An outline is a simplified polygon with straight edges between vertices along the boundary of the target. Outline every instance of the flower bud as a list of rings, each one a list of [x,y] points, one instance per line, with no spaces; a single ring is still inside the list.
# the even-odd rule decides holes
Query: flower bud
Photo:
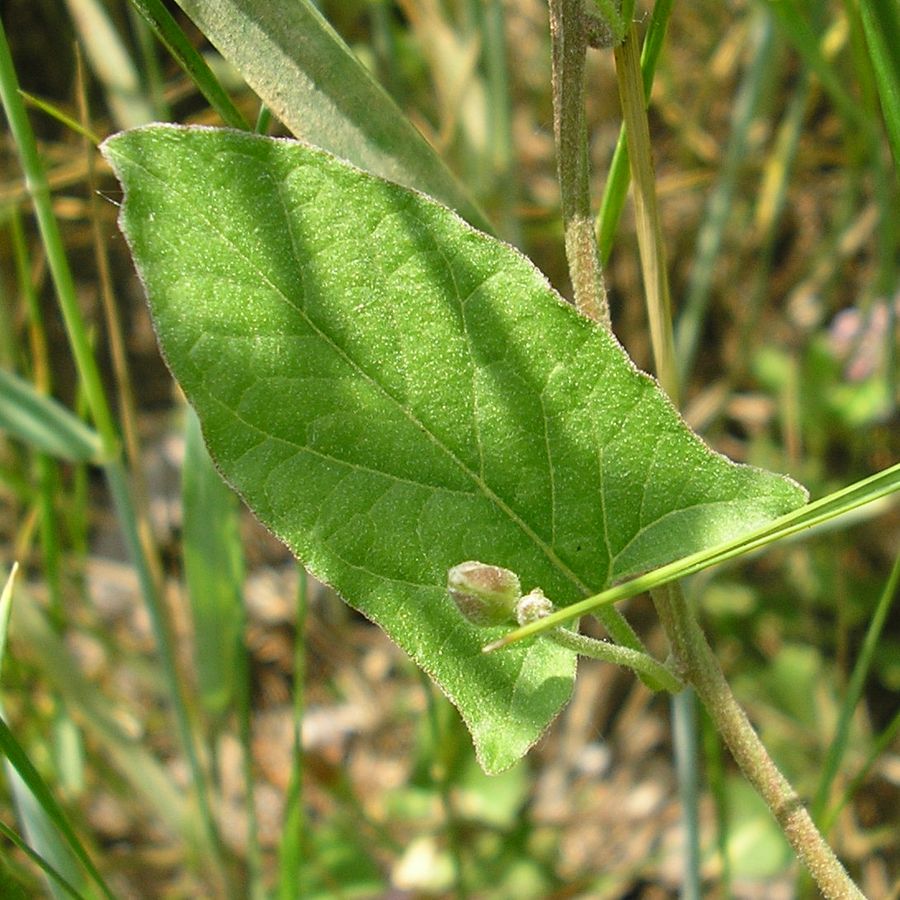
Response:
[[[550,615],[553,611],[553,603],[545,596],[540,588],[536,588],[528,594],[520,598],[515,608],[516,618],[520,626],[526,625]]]
[[[475,561],[467,561],[451,568],[448,573],[448,592],[461,613],[470,623],[480,626],[498,625],[513,619],[515,606],[521,595],[521,586],[517,575],[509,570]]]

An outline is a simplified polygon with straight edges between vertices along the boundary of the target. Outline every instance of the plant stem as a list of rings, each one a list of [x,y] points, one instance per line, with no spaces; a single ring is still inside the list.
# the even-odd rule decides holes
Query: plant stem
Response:
[[[765,801],[795,852],[807,867],[823,895],[830,900],[846,900],[863,897],[816,827],[799,797],[772,760],[733,694],[697,621],[676,582],[652,592],[661,622],[671,642],[677,673],[693,686],[745,776]]]
[[[548,637],[558,644],[581,655],[622,666],[644,675],[670,693],[678,693],[684,689],[684,684],[664,665],[646,653],[604,641],[598,640],[565,628],[557,628],[548,633]]]
[[[584,100],[586,51],[599,20],[586,14],[580,0],[550,0],[550,23],[553,73],[552,78],[555,136],[568,268],[574,289],[576,309],[611,332],[610,316],[590,209],[588,149]],[[597,616],[615,641],[638,652],[644,652],[639,639],[621,613],[604,611]],[[652,690],[659,690],[662,685],[641,675]]]
[[[610,315],[590,208],[589,165],[584,97],[586,55],[588,44],[588,26],[582,0],[549,0],[552,64],[552,84],[555,138],[567,261],[574,292],[575,306],[584,315],[610,329]]]

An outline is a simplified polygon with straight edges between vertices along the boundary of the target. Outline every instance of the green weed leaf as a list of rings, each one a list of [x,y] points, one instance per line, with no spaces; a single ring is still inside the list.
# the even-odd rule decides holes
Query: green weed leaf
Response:
[[[557,605],[569,604],[625,577],[735,536],[805,502],[805,492],[789,479],[732,463],[711,451],[688,429],[651,378],[638,372],[614,339],[570,308],[519,252],[474,230],[431,199],[371,176],[304,144],[220,130],[154,126],[114,136],[103,149],[126,189],[121,221],[147,291],[160,342],[171,369],[198,413],[209,448],[222,473],[266,525],[320,578],[377,623],[431,675],[463,713],[483,767],[494,773],[512,764],[536,739],[569,696],[575,664],[572,654],[543,640],[488,656],[480,648],[502,629],[472,627],[458,612],[446,591],[447,569],[465,560],[480,560],[517,571],[525,591],[539,585]]]

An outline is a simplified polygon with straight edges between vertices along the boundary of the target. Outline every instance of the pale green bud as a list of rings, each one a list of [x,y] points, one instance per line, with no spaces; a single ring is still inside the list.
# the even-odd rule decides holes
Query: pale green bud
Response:
[[[521,595],[521,586],[517,575],[510,570],[476,561],[467,561],[451,568],[448,573],[448,592],[461,613],[470,623],[481,626],[498,625],[513,620],[515,606]]]

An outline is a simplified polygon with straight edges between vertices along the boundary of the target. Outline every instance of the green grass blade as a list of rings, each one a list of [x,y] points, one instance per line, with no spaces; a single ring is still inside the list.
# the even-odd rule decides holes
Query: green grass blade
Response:
[[[193,783],[206,827],[211,855],[220,855],[221,849],[207,791],[207,781],[197,754],[191,722],[170,636],[167,613],[157,580],[151,548],[139,530],[134,497],[128,473],[122,461],[119,435],[94,356],[87,326],[78,302],[74,280],[53,208],[47,177],[22,100],[5,30],[0,20],[0,95],[29,189],[79,379],[106,458],[104,473],[131,558],[138,572],[142,596],[148,609],[169,692],[180,739],[191,769]]]
[[[249,130],[248,124],[201,55],[189,41],[175,19],[160,0],[130,0],[132,5],[144,19],[160,41],[188,75],[225,124],[241,130]]]
[[[898,555],[890,575],[869,622],[864,639],[845,694],[834,736],[824,761],[818,787],[812,807],[812,815],[815,821],[821,823],[829,798],[832,785],[841,765],[848,744],[852,717],[862,695],[866,679],[869,673],[877,646],[900,581],[900,555]]]
[[[13,588],[18,570],[18,563],[14,561],[0,594],[0,674],[2,670],[8,634],[8,628],[12,606]]]
[[[278,850],[279,871],[278,900],[290,900],[303,895],[302,873],[304,861],[304,853],[308,841],[303,800],[303,786],[304,754],[302,742],[302,723],[305,706],[306,660],[305,635],[309,602],[309,577],[304,568],[297,564],[298,579],[296,603],[296,629],[293,688],[293,741],[291,759],[291,771],[285,801],[284,824]]]
[[[0,820],[0,833],[33,861],[47,876],[54,884],[68,895],[76,900],[84,900],[83,895],[54,867],[39,854],[29,846],[10,828]],[[8,885],[0,885],[5,890]]]
[[[34,449],[58,458],[74,461],[101,464],[103,460],[103,453],[100,439],[96,432],[75,416],[57,401],[39,392],[26,380],[10,372],[0,369],[0,429],[15,437]]]
[[[894,159],[895,169],[900,170],[900,7],[895,0],[865,0],[858,5],[883,113],[885,126]]]
[[[762,548],[775,542],[812,529],[840,516],[845,516],[862,506],[882,499],[900,491],[900,463],[892,467],[787,514],[732,541],[725,542],[716,547],[690,555],[564,608],[539,621],[517,629],[484,648],[486,653],[567,623],[600,607],[644,592]]]
[[[62,111],[57,106],[23,90],[19,92],[30,105],[40,110],[59,122],[74,133],[81,135],[96,146],[101,142],[102,138]]]
[[[64,705],[77,715],[87,735],[100,746],[112,766],[168,828],[182,837],[189,846],[201,850],[203,845],[196,817],[191,817],[184,792],[175,786],[159,762],[154,759],[149,750],[124,732],[106,698],[83,676],[60,636],[56,634],[44,614],[25,591],[18,593],[13,619],[13,627],[18,638],[28,644],[38,661],[42,672],[58,692]]]
[[[840,813],[852,799],[863,784],[876,760],[892,746],[900,731],[900,710],[898,710],[887,725],[872,743],[869,748],[863,763],[843,792],[839,800],[833,804],[823,818],[822,827],[823,832],[828,833]]]
[[[99,900],[99,895],[55,824],[19,774],[8,760],[4,760],[3,767],[9,787],[20,829],[34,854],[46,861],[51,868],[62,876],[66,883],[72,885],[85,900]],[[60,899],[69,895],[66,889],[60,887],[52,880],[47,883],[48,892],[51,897]]]
[[[795,0],[777,0],[762,4],[774,18],[781,32],[801,57],[805,65],[815,74],[843,117],[851,133],[857,131],[867,138],[872,135],[872,123],[868,120],[859,104],[845,88],[840,75],[835,68],[823,54],[821,48],[821,36],[811,22],[806,19]],[[861,6],[866,7],[868,0],[864,0]]]
[[[631,177],[629,155],[624,125],[620,132],[609,170],[596,222],[596,231],[601,262],[604,266],[608,263],[614,241],[616,229],[626,198]],[[663,43],[674,0],[659,0],[654,5],[650,21],[642,47],[641,66],[644,93],[648,101],[659,56]]]
[[[709,303],[714,271],[721,249],[739,173],[744,162],[750,129],[758,104],[769,78],[775,49],[771,18],[757,13],[752,29],[753,57],[733,106],[729,139],[718,181],[708,200],[704,220],[695,240],[696,249],[685,297],[676,326],[676,355],[680,370],[680,383],[686,385],[700,340]]]
[[[195,650],[194,661],[201,702],[212,719],[217,720],[228,711],[234,700],[239,667],[237,661],[244,621],[242,590],[244,570],[237,515],[237,499],[222,480],[209,458],[195,413],[188,409],[186,420],[185,456],[182,479],[183,525],[183,551],[185,578],[193,617]]]
[[[310,0],[179,0],[179,5],[220,51],[239,71],[258,96],[293,133],[370,172],[424,192],[451,206],[476,227],[490,231],[486,218],[432,148],[349,49]]]
[[[105,897],[113,900],[113,895],[82,845],[62,809],[56,801],[51,792],[18,743],[4,720],[0,717],[0,750],[13,767],[48,818],[63,837],[68,846],[100,889]]]
[[[146,100],[137,70],[130,56],[130,52],[114,26],[104,5],[100,0],[67,0],[66,4],[93,72],[105,91],[107,103],[114,120],[120,128],[133,127],[155,120],[153,106]]]

